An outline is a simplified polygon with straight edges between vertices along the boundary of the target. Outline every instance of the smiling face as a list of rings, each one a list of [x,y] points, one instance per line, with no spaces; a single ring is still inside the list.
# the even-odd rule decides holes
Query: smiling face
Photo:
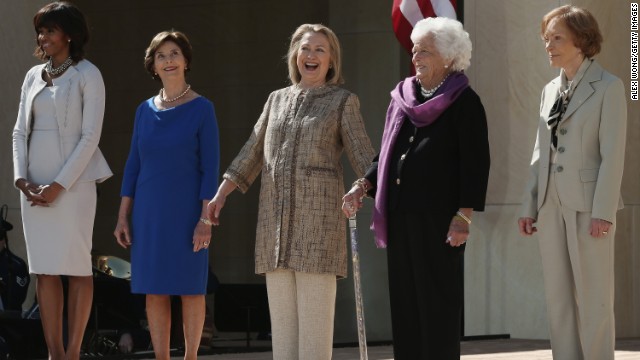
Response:
[[[64,62],[65,59],[69,57],[69,38],[59,27],[42,27],[38,29],[37,41],[40,47],[46,55],[53,58],[55,63],[59,63]]]
[[[574,36],[561,18],[555,18],[549,22],[544,34],[545,48],[549,58],[550,66],[557,67],[564,69],[567,75],[572,75],[576,72],[583,60],[584,56],[579,48],[574,45]]]
[[[170,79],[184,79],[187,62],[180,47],[174,41],[166,41],[160,45],[153,56],[153,68],[163,82]]]
[[[307,88],[317,87],[325,84],[327,75],[331,61],[331,54],[329,42],[327,38],[324,34],[315,32],[306,32],[300,41],[300,45],[297,52],[296,63],[301,77],[300,86]]]
[[[416,72],[416,76],[424,88],[432,88],[436,86],[445,78],[449,71],[449,62],[443,59],[434,43],[433,36],[425,36],[415,43],[412,52],[412,62],[415,67]]]

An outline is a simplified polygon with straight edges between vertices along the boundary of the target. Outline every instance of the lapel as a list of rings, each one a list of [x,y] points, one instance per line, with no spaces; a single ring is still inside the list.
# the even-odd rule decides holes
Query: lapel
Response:
[[[592,61],[591,65],[589,66],[582,79],[574,91],[574,93],[569,103],[566,111],[562,118],[561,123],[567,119],[595,92],[594,86],[591,83],[602,80],[603,69],[596,61]]]
[[[45,64],[42,64],[34,74],[34,79],[26,95],[25,105],[26,117],[26,124],[27,134],[31,133],[31,124],[33,115],[32,112],[33,101],[36,96],[46,87],[46,82],[42,78],[42,72],[44,68]]]
[[[551,109],[553,106],[558,96],[560,85],[561,87],[561,80],[559,76],[550,82],[545,88],[544,103],[541,109],[541,115],[544,120],[545,124],[547,123]],[[547,124],[547,128],[551,128]]]
[[[53,98],[56,110],[56,118],[60,131],[66,126],[67,116],[67,100],[70,90],[71,80],[79,71],[72,65],[60,78],[54,79],[51,89],[53,93]],[[25,103],[26,117],[26,127],[28,134],[30,132],[33,115],[32,107],[34,98],[47,86],[46,82],[42,79],[42,72],[45,66],[43,63],[34,74],[34,79],[27,94]]]

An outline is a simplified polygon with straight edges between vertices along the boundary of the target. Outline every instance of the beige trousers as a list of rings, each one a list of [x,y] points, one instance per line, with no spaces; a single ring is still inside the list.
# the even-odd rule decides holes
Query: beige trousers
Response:
[[[562,206],[555,186],[556,174],[551,171],[545,201],[538,215],[538,231],[544,278],[547,307],[553,356],[554,360],[613,360],[615,341],[614,296],[614,247],[615,225],[611,227],[605,238],[592,238],[589,233],[592,212],[577,212]]]
[[[312,274],[279,269],[266,273],[266,280],[271,320],[273,360],[330,360],[332,356],[336,287],[336,276],[329,274]]]

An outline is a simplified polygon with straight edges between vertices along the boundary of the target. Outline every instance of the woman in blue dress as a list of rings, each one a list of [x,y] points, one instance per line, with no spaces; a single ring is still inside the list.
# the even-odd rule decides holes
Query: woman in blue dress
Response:
[[[185,75],[191,65],[192,53],[190,43],[184,34],[176,31],[164,31],[155,36],[146,51],[145,66],[153,78],[162,82],[163,87],[157,95],[143,102],[137,109],[130,152],[125,168],[121,193],[122,199],[114,234],[119,244],[126,248],[131,246],[132,279],[131,284],[132,292],[146,294],[147,316],[156,359],[169,359],[171,316],[170,295],[180,295],[182,302],[182,314],[185,339],[185,359],[196,359],[205,317],[205,298],[208,270],[208,247],[211,236],[211,227],[206,215],[207,204],[214,194],[217,187],[219,156],[218,131],[213,104],[192,90],[186,82]],[[132,220],[129,228],[129,214]]]

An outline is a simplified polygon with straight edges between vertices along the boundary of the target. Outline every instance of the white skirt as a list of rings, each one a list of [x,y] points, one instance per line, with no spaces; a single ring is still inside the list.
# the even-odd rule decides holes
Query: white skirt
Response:
[[[22,215],[30,273],[56,275],[88,276],[92,275],[91,253],[92,245],[92,237],[96,206],[96,189],[95,182],[83,182],[74,184],[67,192],[63,190],[55,201],[48,207],[36,206],[32,208],[23,193],[21,197]]]
[[[49,207],[31,206],[23,193],[21,197],[22,216],[30,273],[54,275],[92,276],[91,250],[92,246],[92,238],[97,198],[95,181],[89,182],[76,182],[70,189],[62,190],[57,198]],[[59,142],[57,131],[34,131],[31,136],[29,156],[29,180],[38,184],[48,184],[52,182],[64,162],[58,154]]]

